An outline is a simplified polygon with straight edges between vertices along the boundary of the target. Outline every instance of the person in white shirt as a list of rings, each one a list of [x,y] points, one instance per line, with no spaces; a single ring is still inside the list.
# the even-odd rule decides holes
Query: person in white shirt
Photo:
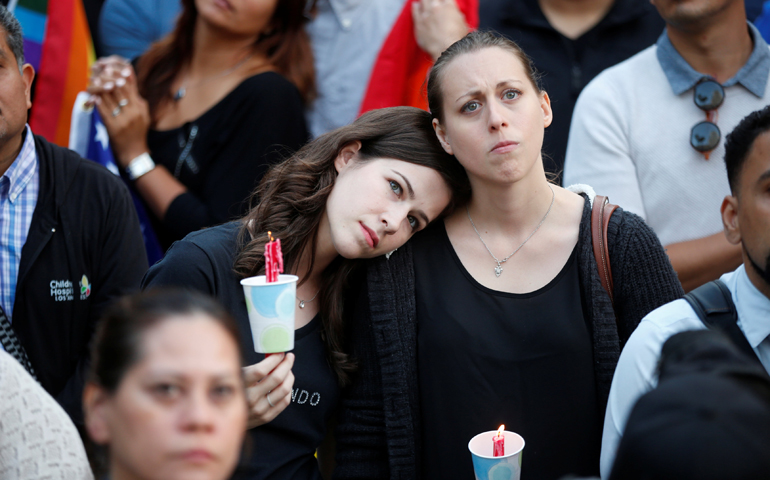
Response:
[[[609,196],[610,201],[642,217],[653,229],[664,246],[685,291],[689,291],[736,268],[742,262],[740,249],[726,241],[721,232],[719,205],[729,188],[723,165],[724,135],[732,130],[744,116],[767,105],[770,100],[770,50],[755,27],[747,23],[743,0],[651,0],[667,25],[656,45],[601,73],[582,92],[574,109],[565,162],[564,184],[589,184],[599,194]],[[712,101],[714,89],[721,92],[716,101]],[[698,129],[708,129],[708,135],[701,135]]]
[[[53,479],[94,480],[83,443],[73,422],[63,409],[24,368],[14,357],[0,349],[0,477],[4,480]]]
[[[723,275],[721,279],[729,289],[737,312],[737,324],[766,370],[770,371],[770,267],[770,107],[766,107],[743,119],[727,138],[725,149],[725,161],[731,194],[724,198],[721,209],[724,233],[729,243],[740,247],[744,264],[734,271]],[[605,419],[602,443],[601,462],[602,478],[608,478],[618,445],[631,409],[642,394],[652,389],[657,383],[656,369],[662,345],[671,336],[681,331],[706,328],[687,301],[680,299],[658,308],[645,317],[631,336],[621,354],[612,382]]]

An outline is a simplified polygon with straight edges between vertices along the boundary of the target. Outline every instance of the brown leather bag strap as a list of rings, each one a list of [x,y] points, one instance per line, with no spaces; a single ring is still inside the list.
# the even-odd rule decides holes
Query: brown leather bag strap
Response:
[[[596,195],[593,202],[591,220],[591,229],[593,250],[597,265],[602,286],[607,292],[614,306],[613,287],[613,281],[607,242],[609,220],[617,205],[610,204],[607,196]]]

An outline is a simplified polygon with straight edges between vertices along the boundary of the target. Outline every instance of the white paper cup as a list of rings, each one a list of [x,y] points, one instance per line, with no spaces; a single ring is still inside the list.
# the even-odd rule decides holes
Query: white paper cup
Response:
[[[259,353],[278,353],[293,350],[294,346],[294,328],[297,276],[291,275],[279,275],[277,282],[267,283],[264,275],[242,279],[240,282],[243,287],[255,351]]]
[[[504,431],[505,443],[505,456],[493,457],[493,439],[497,434],[497,430],[477,434],[470,440],[468,447],[472,455],[475,476],[476,480],[519,480],[521,473],[521,456],[525,443],[523,438],[514,432]]]

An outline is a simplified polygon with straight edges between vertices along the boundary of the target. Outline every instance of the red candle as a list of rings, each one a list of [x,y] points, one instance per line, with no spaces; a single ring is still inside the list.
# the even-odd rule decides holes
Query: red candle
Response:
[[[271,232],[268,233],[270,239],[265,246],[265,268],[266,282],[270,283],[278,281],[278,274],[283,272],[283,261],[280,243],[280,239],[273,239]]]
[[[496,434],[493,438],[493,457],[503,456],[505,455],[504,450],[504,442],[505,438],[503,434],[504,430],[504,425],[501,425]]]

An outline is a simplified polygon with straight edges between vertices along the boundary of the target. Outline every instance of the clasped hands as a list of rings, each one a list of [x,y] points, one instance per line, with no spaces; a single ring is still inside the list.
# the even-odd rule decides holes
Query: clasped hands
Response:
[[[125,58],[114,55],[97,60],[92,67],[87,92],[91,95],[87,103],[96,107],[108,132],[113,150],[121,167],[125,168],[131,160],[141,154],[149,151],[147,145],[147,135],[151,123],[148,103],[139,94],[137,79],[133,67]]]

